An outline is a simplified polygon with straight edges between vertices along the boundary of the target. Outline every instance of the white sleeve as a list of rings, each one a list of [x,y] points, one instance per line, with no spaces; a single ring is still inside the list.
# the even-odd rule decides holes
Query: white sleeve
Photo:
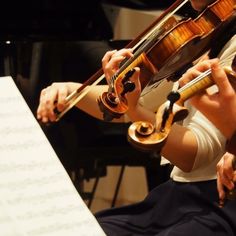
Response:
[[[194,163],[193,170],[206,165],[212,162],[224,148],[226,140],[222,133],[200,112],[198,111],[194,108],[190,106],[189,109],[189,116],[184,120],[183,125],[191,130],[194,134],[197,140],[198,146],[198,148]]]

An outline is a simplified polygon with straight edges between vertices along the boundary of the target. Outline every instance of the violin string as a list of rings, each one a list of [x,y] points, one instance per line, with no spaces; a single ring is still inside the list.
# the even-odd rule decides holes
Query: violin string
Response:
[[[202,73],[194,79],[189,82],[182,87],[177,91],[180,93],[184,91],[184,90],[189,88],[193,86],[193,85],[197,83],[206,77],[211,74],[211,69],[210,69],[206,70],[206,71]],[[230,55],[227,59],[220,61],[220,65],[224,67],[226,65],[231,61],[232,63],[233,57],[236,55]]]
[[[181,93],[182,92],[186,89],[187,89],[192,86],[196,83],[203,79],[204,77],[208,76],[211,72],[210,68],[209,70],[206,71],[202,73],[197,77],[186,84],[182,87],[178,89],[177,88],[177,92]],[[160,80],[151,86],[147,88],[144,88],[144,89],[141,94],[141,96],[143,96],[152,91],[152,89],[154,89],[159,86],[159,84],[164,80]],[[232,54],[227,58],[221,61],[220,64],[222,66],[229,64],[227,63],[233,61],[233,57],[234,57],[236,61],[236,58],[234,54]],[[147,91],[144,90],[148,89],[147,90]]]

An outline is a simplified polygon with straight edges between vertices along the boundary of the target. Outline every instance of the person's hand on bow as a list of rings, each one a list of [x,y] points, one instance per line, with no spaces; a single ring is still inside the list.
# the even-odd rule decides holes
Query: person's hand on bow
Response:
[[[68,82],[56,82],[58,83],[53,83],[49,86],[45,88],[41,91],[39,102],[39,105],[37,109],[37,119],[42,121],[44,123],[50,122],[54,122],[56,119],[55,109],[56,109],[60,112],[61,111],[65,108],[66,104],[66,97],[71,93],[81,86],[82,85],[78,83]]]

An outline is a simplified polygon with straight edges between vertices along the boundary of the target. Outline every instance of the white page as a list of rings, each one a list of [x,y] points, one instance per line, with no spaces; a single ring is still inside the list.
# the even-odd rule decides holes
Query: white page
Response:
[[[0,80],[0,232],[1,236],[16,236],[20,235],[35,236],[95,236],[106,235],[76,190],[68,175],[46,137],[38,123],[31,112],[11,77],[1,77]]]

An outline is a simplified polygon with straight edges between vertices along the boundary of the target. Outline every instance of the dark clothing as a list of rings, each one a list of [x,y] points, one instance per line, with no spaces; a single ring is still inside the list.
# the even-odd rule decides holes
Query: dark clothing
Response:
[[[212,236],[236,236],[236,201],[227,201],[222,209],[218,207],[218,194],[215,180],[193,183],[181,183],[170,180],[152,190],[143,202],[127,206],[105,210],[95,214],[96,218],[107,235],[115,236],[142,235],[149,236],[153,235],[164,236]]]

